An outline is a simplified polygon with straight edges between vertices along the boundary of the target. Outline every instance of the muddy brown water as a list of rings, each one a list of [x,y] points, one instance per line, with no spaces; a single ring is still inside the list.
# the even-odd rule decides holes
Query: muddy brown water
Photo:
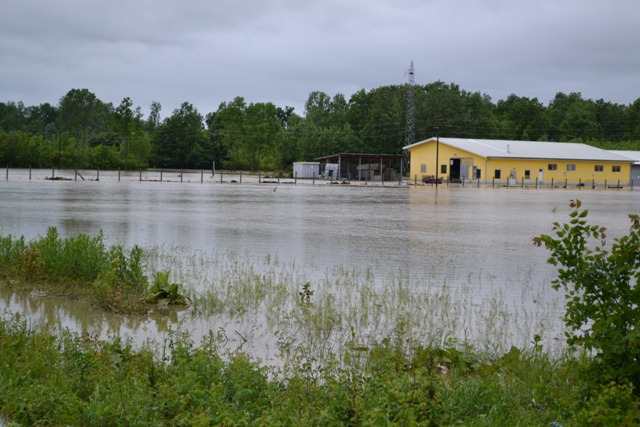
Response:
[[[137,181],[138,173],[128,173],[128,179],[117,180],[115,173],[102,173],[99,181],[46,181],[42,176],[29,179],[26,171],[12,172],[9,179],[0,180],[0,235],[24,236],[28,240],[44,235],[49,226],[56,227],[62,237],[103,232],[108,244],[139,245],[144,247],[181,248],[210,255],[233,253],[247,262],[262,266],[266,257],[274,257],[284,263],[294,264],[313,283],[338,266],[372,271],[377,280],[388,276],[426,277],[456,287],[457,281],[472,287],[476,281],[491,282],[491,291],[500,295],[506,305],[519,304],[534,310],[540,301],[557,304],[560,294],[547,290],[556,270],[547,264],[548,252],[532,245],[531,238],[542,233],[550,234],[553,221],[567,221],[569,200],[579,198],[590,212],[590,222],[608,227],[610,237],[625,233],[629,228],[628,213],[640,213],[640,195],[637,191],[498,188],[450,186],[372,185],[331,185],[321,181],[280,184],[259,184],[246,178],[242,184],[220,183],[210,178],[201,184],[197,172],[188,183],[174,175],[171,182]],[[0,312],[23,313],[35,323],[44,322],[76,330],[88,330],[104,337],[115,334],[142,343],[149,339],[162,343],[168,331],[180,328],[193,332],[196,340],[212,331],[224,332],[230,350],[240,347],[264,359],[277,358],[276,339],[264,324],[264,312],[250,319],[210,317],[187,311],[157,313],[145,318],[113,316],[97,312],[83,304],[60,297],[33,298],[13,293],[3,284],[0,294]],[[517,284],[525,280],[534,290],[525,297]],[[206,261],[192,267],[208,269]],[[550,314],[559,319],[562,310]],[[202,282],[185,285],[202,286]]]

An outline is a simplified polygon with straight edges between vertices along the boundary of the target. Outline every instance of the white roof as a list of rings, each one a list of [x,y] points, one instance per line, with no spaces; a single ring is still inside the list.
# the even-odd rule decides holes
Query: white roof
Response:
[[[634,161],[635,164],[640,164],[640,151],[615,150],[608,150],[612,153],[626,157]]]
[[[539,159],[575,160],[621,162],[629,162],[634,161],[628,157],[581,143],[569,143],[525,141],[468,139],[439,137],[439,142],[487,158]],[[409,149],[430,142],[435,142],[437,138],[433,137],[402,148]]]

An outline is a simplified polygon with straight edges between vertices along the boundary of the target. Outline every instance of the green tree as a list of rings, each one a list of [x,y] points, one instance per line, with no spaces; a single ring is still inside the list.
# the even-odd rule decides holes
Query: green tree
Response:
[[[605,228],[587,223],[588,210],[580,210],[581,201],[571,201],[570,222],[564,224],[554,223],[555,236],[542,235],[533,239],[537,246],[544,244],[551,254],[548,262],[558,267],[558,277],[551,282],[556,290],[562,289],[565,293],[566,303],[565,323],[568,328],[567,343],[572,346],[581,346],[594,357],[591,369],[592,379],[602,383],[613,381],[628,380],[633,384],[637,394],[640,389],[640,312],[640,286],[636,286],[640,278],[640,215],[629,215],[631,226],[629,234],[615,239],[610,251],[605,249],[606,241]]]
[[[121,134],[124,141],[124,170],[127,171],[129,148],[129,143],[134,123],[134,113],[132,109],[133,103],[129,97],[125,97],[121,102],[113,114],[114,128]]]
[[[271,103],[252,103],[246,108],[244,123],[245,135],[243,142],[243,151],[247,157],[252,172],[259,171],[262,158],[265,154],[270,154],[270,151],[274,148],[275,138],[280,128],[280,123],[278,120],[276,107]]]
[[[498,101],[496,111],[499,117],[507,122],[507,127],[509,130],[508,139],[525,140],[538,140],[543,139],[548,134],[549,122],[546,107],[536,98],[530,99],[526,97],[520,97],[512,93],[507,99]]]
[[[76,153],[77,158],[76,162],[78,167],[83,167],[84,161],[84,153],[87,142],[89,132],[92,126],[95,126],[97,119],[98,100],[95,95],[87,89],[72,89],[60,99],[59,103],[60,119],[62,128],[73,133],[76,137],[77,144]]]
[[[243,97],[237,97],[229,103],[222,102],[212,119],[210,127],[211,132],[217,135],[217,140],[221,139],[223,146],[229,156],[230,168],[234,170],[240,167],[242,159],[242,146],[245,135],[244,125],[246,105]]]
[[[162,108],[160,103],[156,101],[153,101],[150,106],[150,113],[145,123],[145,130],[150,133],[153,133],[158,126],[159,126],[161,122],[161,118],[160,113]]]
[[[188,102],[184,102],[179,109],[174,110],[172,116],[168,117],[156,130],[153,138],[155,142],[156,153],[158,166],[162,167],[195,168],[203,165],[204,153],[203,148],[206,143],[207,136],[203,128],[203,118],[194,106]]]

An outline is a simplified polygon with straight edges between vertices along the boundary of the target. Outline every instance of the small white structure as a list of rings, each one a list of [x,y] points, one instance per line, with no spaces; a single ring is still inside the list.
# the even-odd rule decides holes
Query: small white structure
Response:
[[[300,179],[309,178],[318,178],[320,173],[320,162],[293,162],[293,174],[294,178],[302,178]]]

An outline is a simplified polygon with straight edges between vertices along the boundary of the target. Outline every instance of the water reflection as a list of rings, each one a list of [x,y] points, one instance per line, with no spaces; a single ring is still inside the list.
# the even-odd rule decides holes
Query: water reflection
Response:
[[[0,234],[24,235],[29,240],[45,234],[48,226],[57,226],[62,238],[82,233],[94,235],[103,230],[108,243],[148,247],[185,248],[207,254],[237,253],[251,260],[262,260],[269,256],[304,267],[303,278],[317,285],[336,266],[370,271],[373,286],[392,273],[407,280],[426,279],[457,292],[473,292],[470,304],[484,305],[482,298],[497,299],[508,305],[519,304],[534,320],[540,304],[555,305],[559,294],[545,291],[556,271],[546,263],[548,252],[531,244],[532,236],[551,232],[551,223],[568,219],[568,201],[579,197],[590,212],[589,221],[607,226],[611,237],[625,233],[629,228],[628,214],[640,212],[639,193],[626,191],[544,190],[445,187],[296,185],[231,185],[170,182],[122,182],[102,179],[98,181],[7,181],[0,183]],[[0,285],[0,310],[25,313],[36,321],[70,328],[91,330],[103,337],[117,333],[141,343],[149,337],[162,340],[168,329],[185,328],[201,335],[223,330],[231,347],[240,345],[242,336],[262,337],[253,341],[262,355],[271,358],[276,339],[267,325],[273,320],[260,313],[252,317],[205,317],[189,312],[165,312],[143,317],[119,317],[95,312],[81,302],[52,297],[36,300],[17,295]],[[215,275],[215,264],[209,261],[194,262],[193,255],[176,257],[179,261],[172,266],[177,277],[195,289],[205,289],[210,280],[193,272]],[[530,284],[525,292],[522,282]]]

